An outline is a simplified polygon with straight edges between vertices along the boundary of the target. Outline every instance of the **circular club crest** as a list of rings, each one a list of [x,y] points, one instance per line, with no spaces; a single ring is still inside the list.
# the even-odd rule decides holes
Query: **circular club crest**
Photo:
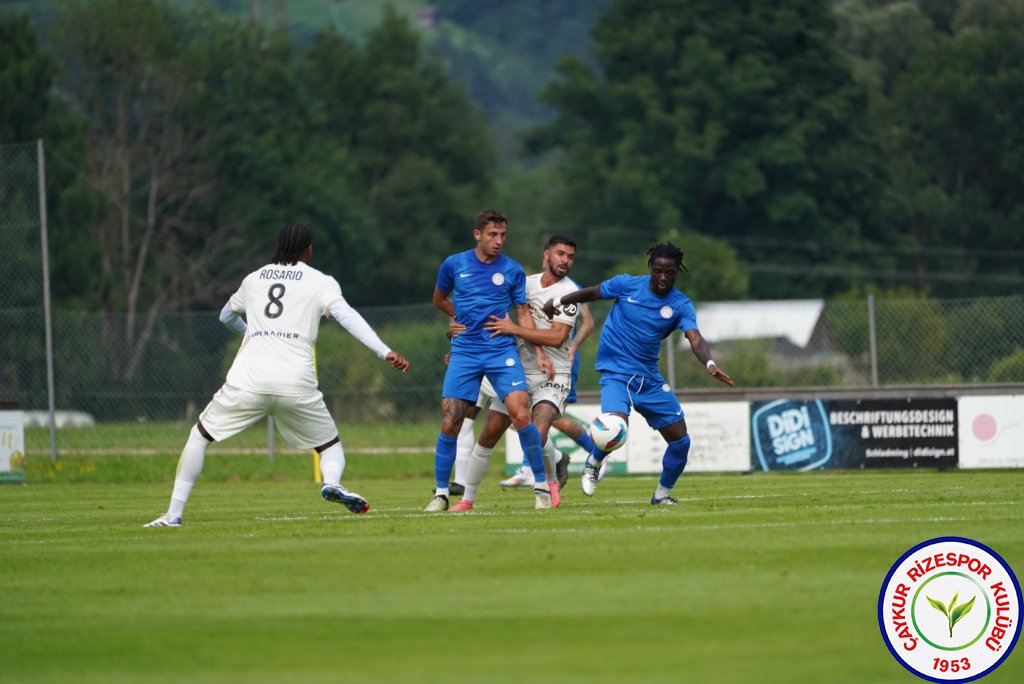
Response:
[[[667,305],[660,308],[660,314],[662,318],[667,319],[671,318],[673,312],[671,307]]]
[[[511,367],[515,365],[515,359],[511,357],[507,357],[505,360],[505,364],[507,367]]]
[[[1000,665],[1012,650],[1020,634],[1021,588],[1009,565],[994,551],[981,543],[962,537],[941,537],[918,544],[898,559],[886,576],[878,600],[878,620],[883,639],[896,660],[912,673],[930,682],[967,682],[980,678]]]
[[[503,285],[505,281],[505,276],[501,273],[494,273],[491,278],[492,282],[495,286],[499,286]]]

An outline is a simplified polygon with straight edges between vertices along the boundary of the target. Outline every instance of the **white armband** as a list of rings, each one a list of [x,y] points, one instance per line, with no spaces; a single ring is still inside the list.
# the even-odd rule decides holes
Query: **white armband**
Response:
[[[717,366],[717,365],[714,361],[714,360],[709,359],[706,364],[709,371],[711,370],[712,366]]]

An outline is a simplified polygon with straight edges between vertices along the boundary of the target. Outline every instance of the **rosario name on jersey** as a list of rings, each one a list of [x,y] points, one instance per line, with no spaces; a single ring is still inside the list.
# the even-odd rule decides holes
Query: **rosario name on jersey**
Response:
[[[566,295],[579,289],[578,285],[567,276],[545,288],[541,284],[542,274],[538,273],[526,277],[526,293],[531,313],[537,329],[550,329],[552,322],[564,323],[573,329],[578,315],[579,304],[569,304],[561,307],[561,312],[549,321],[543,310],[543,306],[548,300]],[[559,348],[544,347],[544,352],[552,363],[557,373],[570,373],[572,364],[569,359],[570,334]],[[517,338],[521,358],[525,371],[538,370],[535,350],[533,344]]]
[[[473,249],[446,257],[439,270],[436,285],[439,291],[451,293],[456,321],[466,326],[466,330],[452,340],[452,351],[469,352],[492,352],[515,349],[515,338],[505,335],[493,336],[482,327],[492,314],[500,318],[510,313],[515,305],[527,303],[525,288],[525,273],[519,263],[500,253],[492,263],[482,262]]]
[[[615,300],[602,329],[595,366],[596,370],[649,377],[659,377],[658,364],[661,342],[676,329],[686,330],[697,329],[696,314],[690,298],[673,288],[663,296],[656,295],[649,287],[650,276],[619,275],[600,283],[601,298]]]
[[[247,324],[246,334],[226,378],[227,384],[254,392],[280,395],[301,396],[317,389],[317,383],[313,351],[322,317],[328,314],[330,306],[342,298],[340,286],[335,279],[301,261],[293,265],[269,264],[249,274],[229,300],[230,309],[245,316]]]

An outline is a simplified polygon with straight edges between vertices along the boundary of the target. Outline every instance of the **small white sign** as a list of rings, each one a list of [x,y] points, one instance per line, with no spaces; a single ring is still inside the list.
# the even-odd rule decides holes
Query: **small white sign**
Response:
[[[20,475],[24,468],[24,419],[22,411],[0,411],[0,477],[8,473],[15,472]]]
[[[958,404],[959,468],[1024,468],[1024,396],[973,396],[959,398]]]

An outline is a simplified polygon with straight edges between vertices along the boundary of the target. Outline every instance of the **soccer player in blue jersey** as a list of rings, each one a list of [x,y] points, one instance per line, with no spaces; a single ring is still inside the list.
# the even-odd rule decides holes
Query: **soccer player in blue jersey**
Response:
[[[638,411],[667,441],[659,484],[651,499],[651,505],[675,505],[679,502],[670,493],[686,465],[691,442],[681,406],[657,368],[662,341],[677,329],[683,330],[695,355],[714,378],[732,387],[735,383],[711,358],[710,346],[698,330],[695,311],[690,299],[673,287],[679,272],[684,269],[682,250],[670,243],[658,243],[648,251],[650,276],[618,275],[595,286],[570,293],[545,304],[545,312],[550,316],[563,305],[606,299],[615,300],[602,329],[595,367],[600,373],[602,411],[618,414],[627,421],[632,409]],[[596,449],[587,460],[581,480],[583,493],[591,497],[596,491],[601,460],[608,454]]]
[[[440,266],[433,296],[433,305],[466,328],[453,340],[442,389],[442,426],[436,443],[435,460],[436,492],[424,510],[428,512],[443,512],[449,508],[449,482],[456,455],[457,437],[467,411],[477,400],[482,379],[485,375],[507,408],[535,476],[535,508],[552,508],[550,491],[545,475],[540,432],[531,421],[530,399],[525,375],[514,336],[493,334],[483,327],[493,317],[504,318],[513,310],[521,327],[535,329],[525,293],[525,273],[520,264],[501,253],[507,234],[507,218],[497,210],[485,210],[477,214],[474,228],[475,248],[447,257]],[[538,363],[542,371],[551,373],[550,362],[538,347]]]

